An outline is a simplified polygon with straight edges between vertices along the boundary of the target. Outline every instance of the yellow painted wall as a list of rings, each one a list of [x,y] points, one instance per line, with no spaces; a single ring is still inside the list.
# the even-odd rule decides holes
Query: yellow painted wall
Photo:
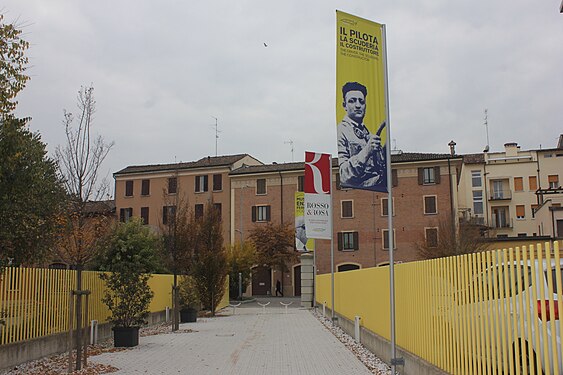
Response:
[[[530,334],[528,339],[543,347],[543,353],[550,353],[556,358],[558,349],[555,342],[545,339],[547,330],[539,326],[537,300],[544,301],[552,312],[557,304],[559,311],[563,311],[563,284],[560,274],[552,285],[537,284],[535,278],[528,279],[516,264],[530,264],[532,268],[546,260],[554,260],[557,265],[562,261],[563,256],[560,252],[563,248],[560,242],[551,247],[549,243],[439,259],[399,264],[395,265],[395,299],[396,341],[398,346],[418,356],[450,373],[459,374],[472,374],[493,373],[493,369],[504,368],[510,373],[516,373],[512,358],[513,344],[520,357],[525,354],[520,341],[514,339],[514,332],[518,332],[521,327],[535,327],[535,335]],[[353,321],[356,316],[360,316],[362,326],[386,339],[390,339],[389,266],[335,273],[335,312]],[[316,277],[317,303],[331,308],[331,274],[323,274]],[[554,331],[557,324],[562,329],[562,320],[545,320],[545,306],[541,306],[544,325]],[[510,314],[509,307],[515,312],[519,304],[536,310],[526,316]],[[546,372],[563,373],[563,362],[554,361],[550,367],[543,367]],[[529,283],[533,286],[529,289],[534,293],[517,294],[512,298],[503,298],[513,290],[521,290]]]

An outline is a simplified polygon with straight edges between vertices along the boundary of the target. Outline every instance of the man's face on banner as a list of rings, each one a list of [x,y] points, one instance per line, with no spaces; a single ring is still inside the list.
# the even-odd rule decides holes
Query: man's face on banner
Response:
[[[346,92],[343,105],[346,110],[348,117],[358,123],[362,123],[363,119],[365,115],[366,106],[364,94],[360,91],[353,90]]]

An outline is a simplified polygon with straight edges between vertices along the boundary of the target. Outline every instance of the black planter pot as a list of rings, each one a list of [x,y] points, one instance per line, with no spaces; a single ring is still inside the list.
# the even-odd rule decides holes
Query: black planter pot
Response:
[[[181,309],[180,312],[180,322],[183,323],[192,322],[196,322],[197,320],[197,310],[192,308],[188,308],[190,309]]]
[[[139,327],[113,327],[114,341],[114,347],[131,347],[139,345]]]

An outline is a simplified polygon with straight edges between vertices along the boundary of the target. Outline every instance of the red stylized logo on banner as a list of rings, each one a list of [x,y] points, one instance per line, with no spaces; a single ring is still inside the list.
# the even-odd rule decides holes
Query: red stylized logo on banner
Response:
[[[331,158],[329,154],[325,154],[310,152],[305,152],[305,181],[304,192],[314,194],[330,194],[331,188]]]

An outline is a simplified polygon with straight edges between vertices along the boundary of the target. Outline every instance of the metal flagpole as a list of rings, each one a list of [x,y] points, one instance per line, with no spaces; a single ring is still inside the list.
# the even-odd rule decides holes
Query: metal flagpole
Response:
[[[314,248],[313,253],[313,306],[312,306],[316,312],[316,251]]]
[[[386,120],[387,124],[386,135],[387,179],[388,201],[388,234],[389,256],[390,278],[390,308],[391,330],[391,373],[396,374],[396,365],[404,365],[403,358],[396,358],[395,316],[395,296],[394,273],[394,243],[393,220],[392,181],[391,154],[390,139],[391,141],[390,122],[389,97],[388,83],[387,60],[386,25],[382,24],[382,30],[383,38],[384,68],[386,104]]]
[[[332,188],[332,184],[331,182],[330,189],[330,222],[331,248],[331,320],[334,324],[335,318],[335,295],[334,288],[335,290],[334,267],[334,244],[333,221],[333,211]],[[330,175],[332,179],[332,155],[329,156],[330,164]]]

